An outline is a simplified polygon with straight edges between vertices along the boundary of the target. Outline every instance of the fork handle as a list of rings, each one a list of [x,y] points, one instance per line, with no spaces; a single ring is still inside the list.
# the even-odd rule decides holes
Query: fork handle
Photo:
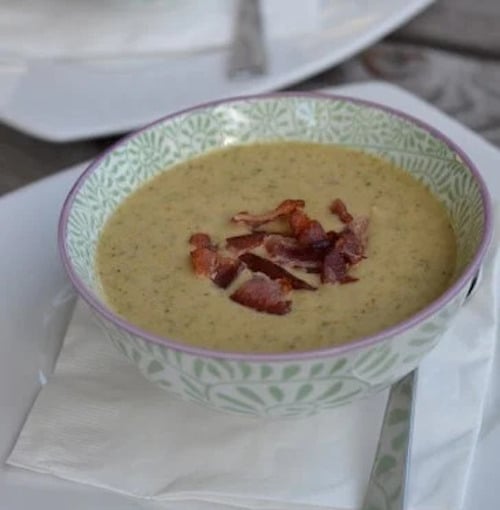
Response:
[[[363,505],[361,510],[406,510],[406,504],[413,420],[415,401],[417,370],[413,371],[391,387],[383,422],[378,445]]]
[[[246,74],[254,75],[257,74],[264,74],[266,70],[266,51],[265,47],[261,14],[260,0],[239,0],[236,14],[232,44],[229,50],[228,67],[227,72],[229,77],[233,78],[239,75]]]

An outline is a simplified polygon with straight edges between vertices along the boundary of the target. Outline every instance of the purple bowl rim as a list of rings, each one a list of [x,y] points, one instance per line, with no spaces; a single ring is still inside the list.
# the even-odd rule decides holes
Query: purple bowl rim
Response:
[[[274,92],[272,93],[238,96],[202,103],[164,116],[124,136],[99,155],[80,175],[70,190],[63,204],[58,225],[58,246],[63,265],[78,294],[100,315],[126,331],[143,339],[190,355],[208,358],[253,362],[280,362],[301,361],[336,356],[377,344],[388,338],[401,334],[430,317],[451,301],[478,272],[492,237],[493,228],[491,200],[485,182],[476,166],[460,147],[439,130],[423,121],[397,109],[368,100],[355,98],[347,95],[318,92]],[[248,353],[225,351],[217,351],[189,345],[146,332],[108,309],[86,286],[74,271],[66,247],[67,222],[75,197],[87,178],[109,154],[133,138],[155,126],[172,119],[194,111],[232,103],[264,100],[274,98],[306,98],[336,101],[343,101],[380,110],[412,123],[426,131],[444,143],[461,159],[473,176],[479,188],[483,206],[484,230],[481,241],[473,259],[465,269],[460,277],[438,298],[408,319],[375,334],[366,336],[339,346],[314,350],[283,353]]]

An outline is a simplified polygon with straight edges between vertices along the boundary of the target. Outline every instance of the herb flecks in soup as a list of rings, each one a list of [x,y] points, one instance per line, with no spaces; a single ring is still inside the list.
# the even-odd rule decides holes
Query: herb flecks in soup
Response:
[[[260,227],[276,220],[282,220],[280,227],[287,229],[279,234],[261,230],[225,239],[227,254],[222,254],[207,233],[197,233],[190,236],[189,241],[192,247],[190,254],[195,275],[209,277],[214,284],[224,289],[230,286],[244,268],[255,274],[242,283],[229,297],[236,302],[260,312],[282,315],[291,312],[291,301],[286,299],[290,290],[317,290],[317,288],[286,270],[283,266],[320,274],[322,283],[352,283],[359,280],[348,274],[350,268],[364,259],[367,242],[368,218],[354,218],[341,199],[335,199],[329,208],[346,226],[339,232],[334,230],[326,231],[319,221],[311,219],[304,211],[305,201],[287,199],[271,212],[255,215],[243,212],[232,217],[233,222],[242,223],[251,229]],[[277,263],[256,253],[263,245],[267,257],[275,259]]]
[[[147,331],[186,343],[211,349],[247,352],[267,352],[306,351],[340,344],[380,331],[409,317],[437,298],[449,284],[455,265],[455,237],[444,208],[428,189],[403,170],[380,158],[336,146],[289,142],[227,147],[175,166],[151,180],[125,200],[110,218],[100,238],[97,256],[98,271],[107,302],[119,314]],[[326,231],[341,231],[344,226],[339,217],[343,212],[330,212],[332,198],[341,197],[352,216],[369,218],[369,241],[366,247],[366,259],[352,267],[349,274],[360,281],[346,285],[318,285],[318,274],[287,266],[287,270],[318,290],[293,292],[293,308],[285,315],[259,313],[226,297],[240,285],[246,269],[224,290],[207,278],[195,278],[187,247],[191,232],[210,233],[210,244],[225,246],[226,239],[250,234],[247,224],[229,221],[237,210],[264,211],[290,197],[299,197],[306,202],[308,215],[320,222]],[[287,289],[276,288],[273,295],[277,308],[291,299]],[[278,222],[264,226],[278,236],[286,234]],[[263,285],[259,279],[253,286]]]

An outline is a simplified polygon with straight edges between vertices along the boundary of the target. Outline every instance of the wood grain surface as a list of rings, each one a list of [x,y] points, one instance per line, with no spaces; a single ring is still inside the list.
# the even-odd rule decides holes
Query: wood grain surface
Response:
[[[404,27],[358,56],[305,82],[294,85],[291,89],[312,89],[368,80],[386,80],[402,87],[430,102],[500,147],[500,0],[438,0],[435,4]],[[111,143],[113,139],[101,139],[75,143],[55,144],[37,140],[0,124],[0,195],[54,172],[93,157]]]
[[[432,47],[438,47],[468,54],[500,58],[500,0],[439,0],[425,12],[402,29],[392,35],[391,39],[403,42],[413,42]]]

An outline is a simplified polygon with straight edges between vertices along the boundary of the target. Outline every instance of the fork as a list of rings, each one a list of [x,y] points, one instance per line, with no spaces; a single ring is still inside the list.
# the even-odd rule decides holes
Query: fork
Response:
[[[267,67],[267,61],[263,27],[261,12],[260,0],[239,0],[236,13],[232,41],[229,51],[227,72],[227,76],[231,79],[248,77],[248,76],[265,74]]]
[[[407,506],[407,491],[409,475],[411,446],[412,439],[417,380],[417,368],[391,387],[380,434],[379,442],[372,467],[368,486],[363,504],[362,510],[405,510]],[[481,271],[480,269],[471,282],[466,296],[463,302],[464,306],[476,291],[481,278]]]
[[[381,430],[379,443],[373,464],[368,487],[366,492],[362,510],[405,510],[406,506],[408,480],[415,400],[417,373],[415,369],[391,387]]]

